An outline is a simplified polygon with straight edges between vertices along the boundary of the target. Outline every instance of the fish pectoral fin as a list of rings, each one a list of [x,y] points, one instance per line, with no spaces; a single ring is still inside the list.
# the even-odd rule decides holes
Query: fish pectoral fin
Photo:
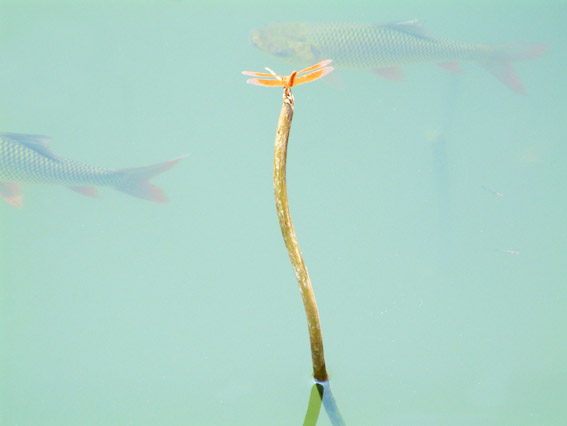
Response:
[[[96,188],[95,188],[91,186],[69,186],[68,188],[78,193],[86,196],[92,198],[98,198],[99,196],[98,192],[97,192]]]
[[[294,47],[294,51],[301,59],[303,61],[307,63],[312,63],[321,59],[319,50],[310,43],[304,42],[297,42]]]
[[[11,205],[15,207],[21,208],[23,204],[23,197],[20,185],[15,182],[0,182],[0,196],[7,202]]]
[[[403,80],[403,74],[400,68],[398,67],[387,67],[383,68],[373,69],[372,71],[382,77],[388,80],[392,81],[399,82]]]
[[[437,64],[441,67],[444,68],[449,71],[455,73],[460,73],[461,71],[459,63],[454,61],[447,61],[449,62],[444,62]]]
[[[42,155],[52,160],[59,162],[64,161],[61,157],[53,152],[48,146],[50,138],[46,136],[42,135],[19,134],[17,133],[0,133],[0,137],[5,137],[10,139],[14,142],[23,145],[28,148],[33,150]]]

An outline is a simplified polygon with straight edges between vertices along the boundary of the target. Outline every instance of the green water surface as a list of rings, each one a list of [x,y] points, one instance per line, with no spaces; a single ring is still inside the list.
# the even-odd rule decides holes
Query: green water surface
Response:
[[[557,425],[567,422],[566,268],[567,258],[566,196],[567,162],[564,2],[326,1],[115,1],[0,1],[0,131],[50,135],[52,150],[67,157],[105,167],[134,167],[191,154],[174,168],[153,180],[170,197],[167,205],[146,202],[103,187],[100,199],[90,199],[58,186],[23,185],[24,209],[0,203],[0,424],[4,426],[147,425],[301,425],[312,385],[307,328],[297,285],[285,251],[275,213],[271,175],[273,144],[282,91],[246,85],[242,70],[290,72],[293,68],[256,50],[247,40],[250,29],[275,21],[345,21],[381,23],[419,18],[430,32],[441,37],[481,43],[540,42],[552,48],[541,57],[514,65],[527,94],[514,93],[477,65],[466,63],[458,76],[432,64],[405,68],[405,81],[394,84],[366,71],[334,71],[332,80],[298,87],[288,162],[289,196],[297,233],[319,303],[328,367],[335,397],[348,425]],[[331,424],[322,410],[319,425]]]

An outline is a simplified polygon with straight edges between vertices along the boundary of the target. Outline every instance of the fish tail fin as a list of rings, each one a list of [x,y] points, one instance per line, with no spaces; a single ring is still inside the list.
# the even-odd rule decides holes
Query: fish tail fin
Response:
[[[511,43],[492,46],[492,53],[480,61],[480,64],[504,84],[511,89],[519,93],[524,93],[522,85],[517,75],[513,69],[510,62],[528,60],[541,55],[548,49],[548,45],[533,43]]]
[[[121,169],[117,171],[117,175],[121,176],[119,180],[114,187],[117,190],[135,197],[159,203],[167,203],[167,198],[164,191],[160,188],[147,182],[153,177],[166,171],[175,165],[179,161],[186,156],[185,155],[169,161],[136,168]]]

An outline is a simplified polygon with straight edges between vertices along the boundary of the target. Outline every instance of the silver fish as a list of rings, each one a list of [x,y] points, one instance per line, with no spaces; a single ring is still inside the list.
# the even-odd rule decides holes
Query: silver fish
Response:
[[[336,68],[369,69],[390,80],[398,81],[403,78],[399,66],[422,63],[435,63],[455,72],[459,71],[458,61],[474,61],[486,69],[507,86],[517,92],[523,92],[522,86],[509,62],[527,60],[540,55],[547,49],[546,45],[534,43],[488,44],[471,44],[445,39],[440,39],[426,32],[417,21],[408,21],[381,25],[346,23],[276,23],[252,30],[251,35],[251,42],[262,50],[297,66],[306,65],[330,58]]]
[[[109,169],[93,166],[59,156],[48,147],[49,138],[45,136],[10,133],[0,133],[0,196],[13,206],[21,207],[23,199],[19,183],[42,183],[64,185],[77,192],[90,197],[99,197],[94,186],[107,186],[135,197],[159,203],[166,203],[167,199],[163,190],[149,183],[150,178],[167,170],[177,163],[183,156],[172,160],[143,167],[120,169]]]

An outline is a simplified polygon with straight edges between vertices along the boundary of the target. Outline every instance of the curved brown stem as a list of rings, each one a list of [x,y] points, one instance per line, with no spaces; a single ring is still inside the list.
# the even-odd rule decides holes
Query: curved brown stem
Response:
[[[328,377],[325,365],[323,343],[319,316],[315,298],[308,273],[297,240],[290,215],[287,194],[286,173],[287,148],[293,113],[293,98],[290,88],[284,88],[284,99],[279,119],[275,143],[274,162],[274,188],[277,213],[283,237],[299,286],[307,317],[311,348],[314,378],[319,381],[326,381]]]

